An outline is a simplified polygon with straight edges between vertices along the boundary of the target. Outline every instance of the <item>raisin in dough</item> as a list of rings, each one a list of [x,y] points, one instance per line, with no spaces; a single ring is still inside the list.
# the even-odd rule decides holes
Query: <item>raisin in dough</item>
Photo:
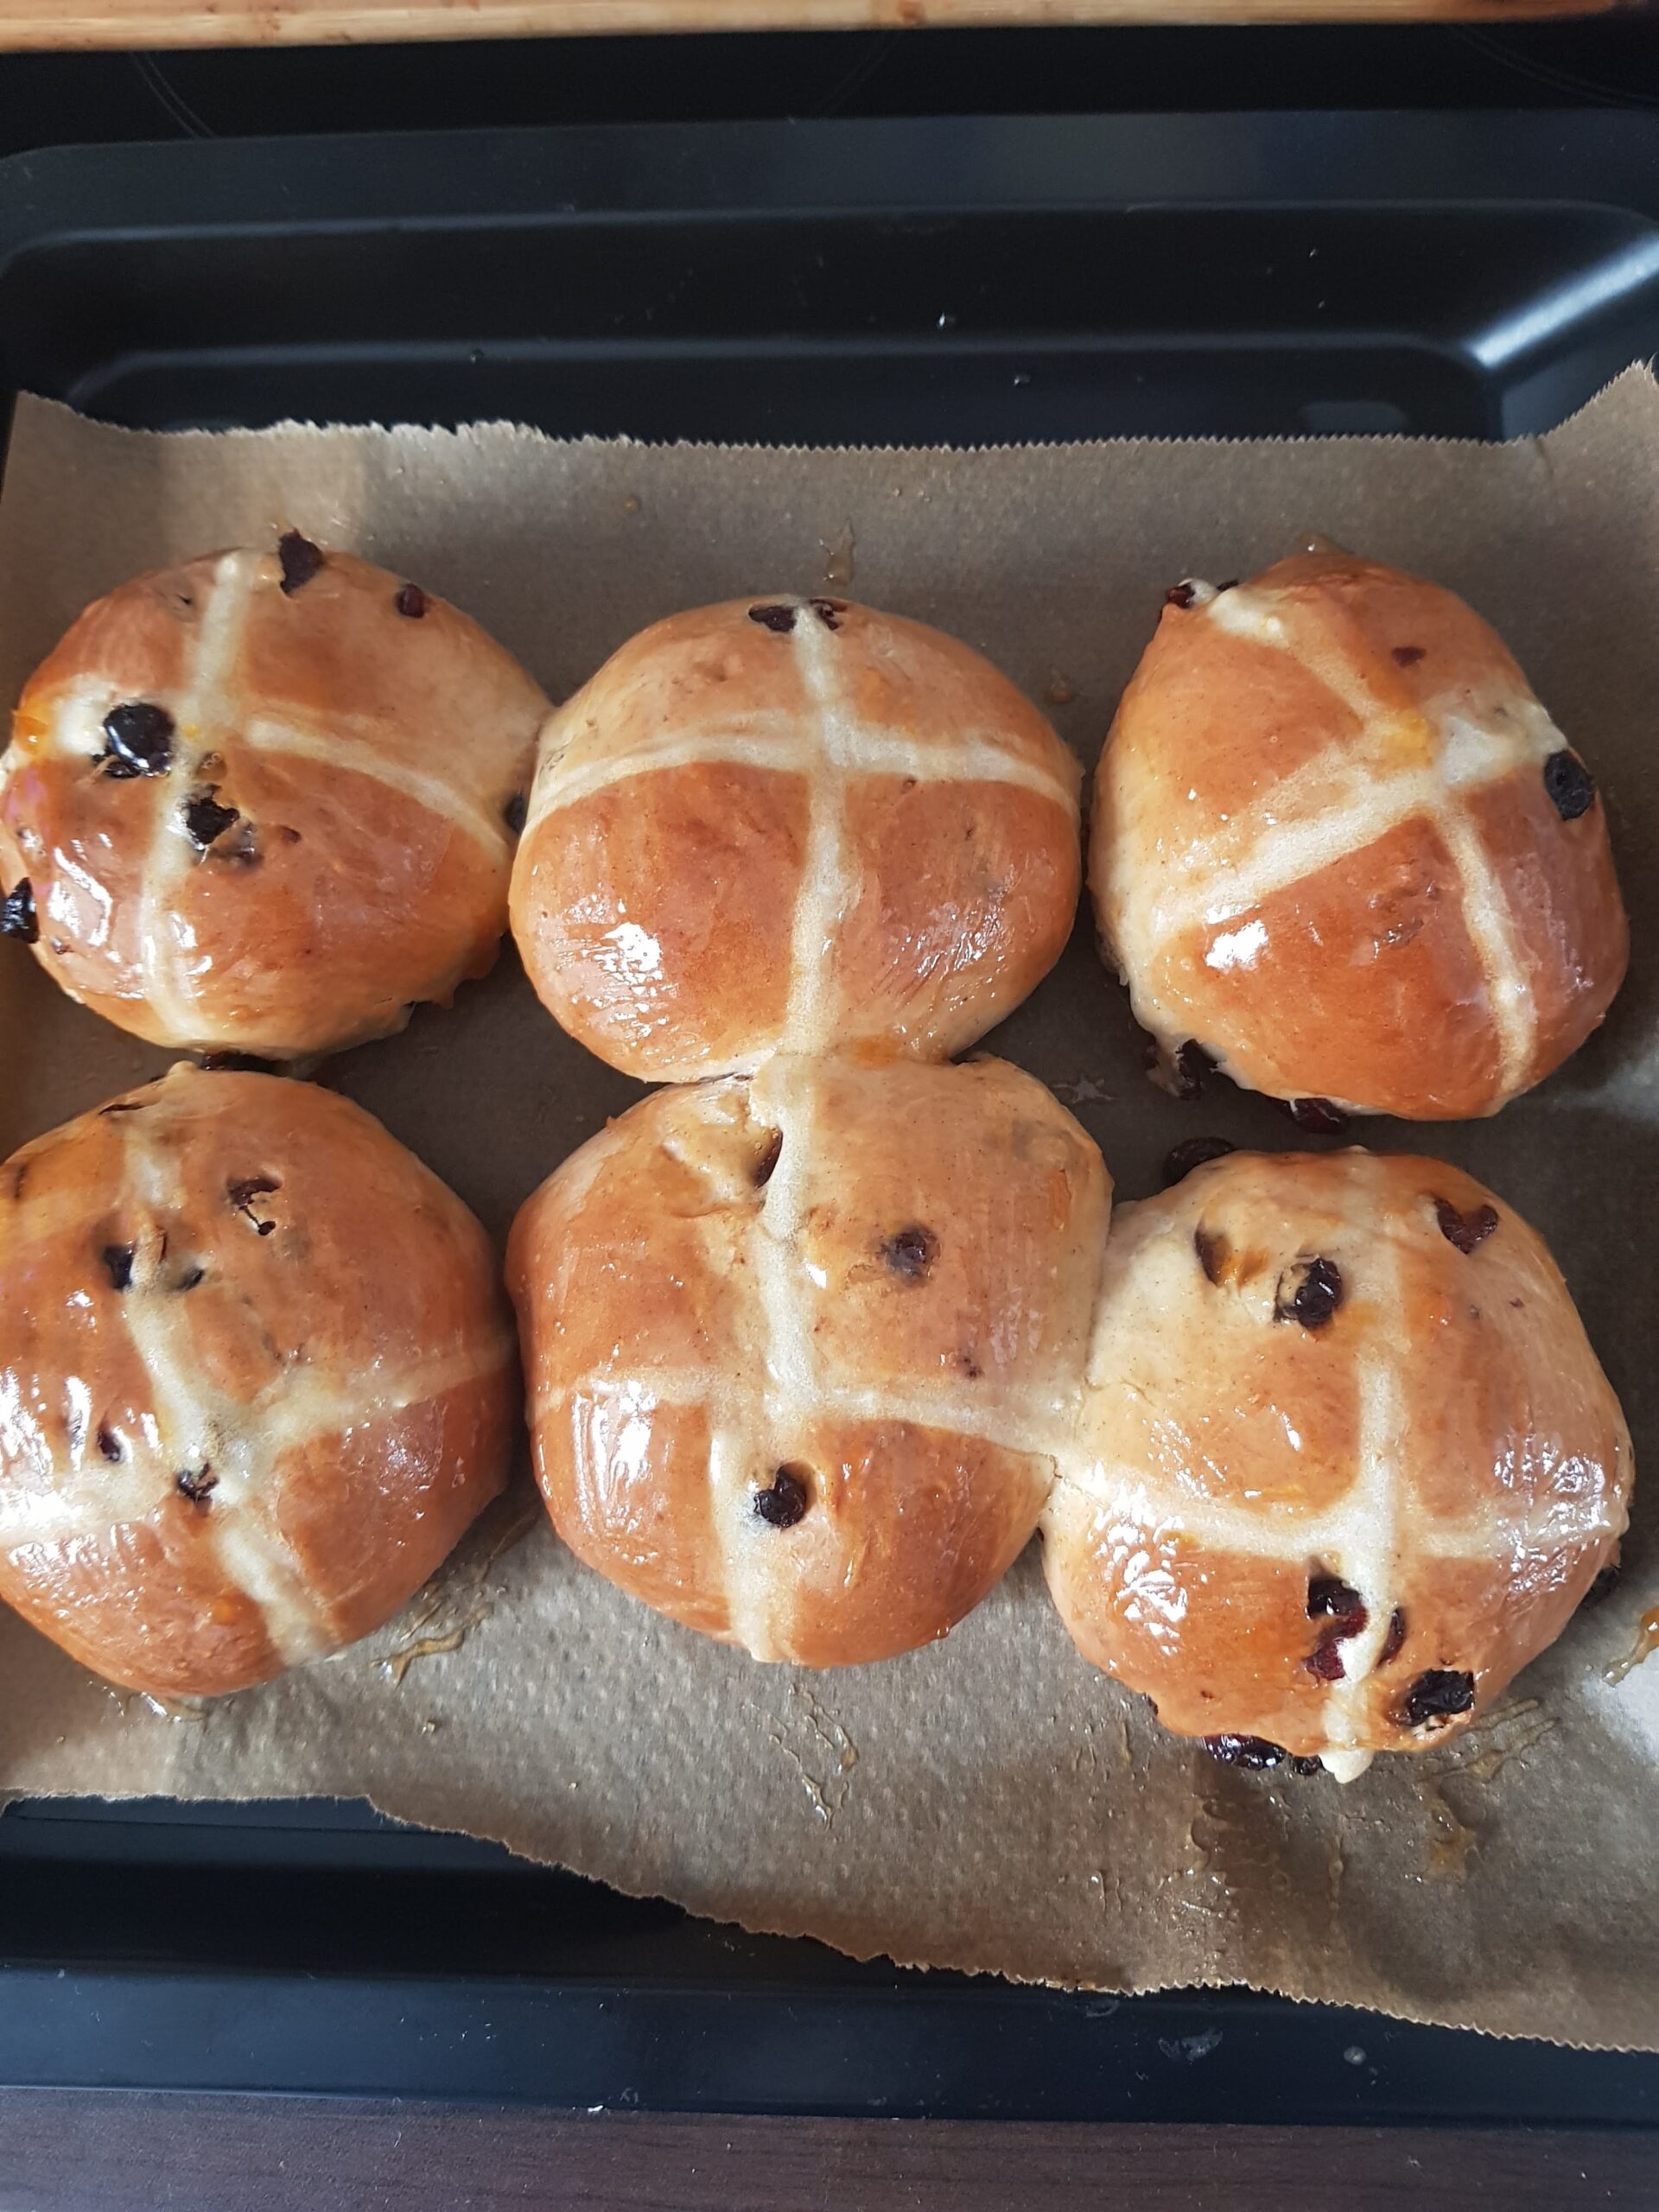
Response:
[[[1546,1246],[1518,1216],[1463,1173],[1440,1161],[1351,1152],[1317,1157],[1236,1154],[1197,1167],[1164,1197],[1120,1211],[1107,1250],[1077,1448],[1061,1471],[1045,1515],[1045,1567],[1057,1605],[1084,1655],[1154,1700],[1164,1724],[1249,1764],[1314,1756],[1346,1777],[1380,1750],[1416,1750],[1465,1725],[1554,1638],[1619,1545],[1633,1471],[1624,1420]]]
[[[461,1202],[362,1109],[309,1084],[181,1066],[22,1148],[0,1172],[0,1597],[77,1658],[112,1681],[154,1694],[210,1694],[238,1688],[338,1647],[379,1626],[416,1590],[505,1478],[515,1428],[516,1359],[488,1240]]]
[[[414,1002],[448,1000],[459,982],[489,969],[505,929],[512,854],[546,699],[529,677],[466,615],[396,576],[289,533],[272,551],[230,551],[135,580],[88,607],[29,683],[0,768],[0,882],[8,890],[4,919],[70,995],[134,1033],[177,1049],[234,1049],[278,1060],[302,1058],[402,1027]]]
[[[552,1518],[571,1549],[608,1579],[673,1618],[765,1658],[824,1666],[880,1660],[941,1637],[994,1586],[1033,1532],[1052,1471],[1055,1440],[1074,1413],[1109,1205],[1109,1182],[1093,1142],[1036,1081],[1007,1065],[867,1067],[779,1057],[757,1075],[654,1094],[580,1149],[524,1206],[509,1243],[508,1280],[519,1315],[537,1471]]]
[[[1043,716],[981,655],[925,626],[835,600],[744,600],[677,614],[632,638],[549,722],[512,885],[512,928],[531,982],[559,1022],[603,1059],[644,1079],[679,1081],[752,1070],[771,1053],[866,1044],[920,1058],[947,1058],[976,1039],[1027,995],[1058,956],[1073,922],[1079,884],[1077,764]]]
[[[1240,1084],[1271,1094],[1424,1120],[1488,1115],[1559,1066],[1602,1020],[1625,971],[1629,937],[1596,785],[1494,632],[1450,591],[1331,549],[1288,558],[1244,587],[1179,586],[1122,702],[1098,776],[1090,837],[1090,879],[1106,953],[1129,986],[1136,1017],[1171,1057],[1193,1039]]]

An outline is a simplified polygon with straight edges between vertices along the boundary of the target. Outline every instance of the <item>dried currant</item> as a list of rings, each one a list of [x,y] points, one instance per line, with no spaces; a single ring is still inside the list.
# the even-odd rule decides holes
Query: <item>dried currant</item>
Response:
[[[841,617],[847,610],[847,603],[823,598],[814,598],[810,603],[813,611],[826,627],[833,632],[839,628]]]
[[[117,779],[165,774],[171,766],[175,730],[173,717],[165,709],[152,702],[137,701],[118,704],[104,717],[102,727],[107,747],[100,759],[105,775]]]
[[[1281,1764],[1288,1756],[1283,1747],[1268,1740],[1249,1735],[1225,1732],[1205,1737],[1202,1741],[1210,1756],[1219,1763],[1255,1770],[1268,1769]]]
[[[1344,1280],[1336,1263],[1321,1255],[1299,1264],[1287,1279],[1291,1287],[1281,1284],[1275,1306],[1275,1318],[1281,1320],[1294,1319],[1306,1329],[1316,1330],[1327,1325],[1342,1303],[1344,1294]]]
[[[1468,1255],[1497,1230],[1500,1219],[1494,1207],[1484,1203],[1465,1215],[1443,1198],[1435,1199],[1436,1218],[1442,1234],[1461,1254]]]
[[[253,1177],[232,1180],[226,1186],[229,1201],[233,1210],[243,1214],[261,1236],[269,1236],[276,1227],[275,1220],[259,1218],[253,1211],[254,1200],[280,1189],[280,1181],[265,1177]]]
[[[1349,1127],[1349,1116],[1328,1099],[1321,1097],[1300,1097],[1276,1102],[1299,1128],[1313,1135],[1336,1135],[1345,1133]]]
[[[27,944],[38,942],[39,927],[31,882],[24,877],[9,892],[0,898],[0,936],[12,937]]]
[[[880,1247],[880,1257],[893,1273],[910,1281],[920,1281],[927,1276],[938,1254],[938,1240],[928,1228],[913,1224],[885,1239]]]
[[[136,1255],[136,1246],[130,1243],[105,1245],[103,1249],[100,1256],[112,1287],[117,1292],[124,1292],[130,1287]]]
[[[396,594],[394,603],[397,613],[407,619],[418,620],[424,618],[428,606],[427,595],[420,587],[412,583],[405,583]]]
[[[1595,800],[1597,788],[1593,777],[1574,754],[1566,750],[1555,752],[1546,760],[1542,771],[1545,791],[1563,822],[1575,820],[1586,813]]]
[[[1403,645],[1392,647],[1392,657],[1402,668],[1412,666],[1425,658],[1426,649],[1417,645]]]
[[[1621,1573],[1620,1564],[1615,1560],[1604,1566],[1594,1577],[1580,1602],[1580,1610],[1592,1608],[1603,1603],[1618,1582]]]
[[[503,817],[508,828],[515,836],[522,833],[527,818],[527,794],[519,791],[510,796],[502,808]]]
[[[1392,1611],[1384,1640],[1376,1663],[1379,1668],[1388,1663],[1397,1656],[1403,1645],[1406,1635],[1406,1615],[1403,1608],[1396,1607]]]
[[[781,604],[772,603],[751,607],[748,611],[750,620],[774,632],[783,634],[793,630],[797,611],[794,607]]]
[[[321,548],[297,531],[290,530],[282,534],[278,542],[278,554],[282,570],[281,590],[285,596],[291,596],[315,577],[324,565],[325,556]]]
[[[753,1501],[754,1514],[770,1527],[782,1529],[791,1527],[803,1519],[811,1500],[807,1471],[786,1465],[775,1470],[771,1486],[753,1491]]]
[[[1417,1676],[1407,1692],[1401,1708],[1405,1725],[1415,1728],[1471,1710],[1475,1699],[1474,1676],[1465,1670],[1430,1669]]]
[[[210,790],[188,798],[181,812],[186,830],[199,853],[204,853],[241,818],[238,809],[222,804]]]
[[[1198,1136],[1187,1139],[1173,1147],[1166,1156],[1162,1171],[1163,1187],[1167,1189],[1177,1184],[1195,1168],[1211,1160],[1232,1154],[1236,1148],[1231,1141],[1218,1136]]]
[[[1316,1576],[1310,1580],[1306,1605],[1309,1618],[1327,1618],[1337,1624],[1336,1634],[1344,1638],[1362,1634],[1368,1624],[1368,1609],[1359,1592],[1336,1576]]]
[[[194,1504],[206,1506],[218,1484],[218,1477],[214,1474],[209,1462],[198,1470],[181,1470],[175,1476],[175,1488]]]

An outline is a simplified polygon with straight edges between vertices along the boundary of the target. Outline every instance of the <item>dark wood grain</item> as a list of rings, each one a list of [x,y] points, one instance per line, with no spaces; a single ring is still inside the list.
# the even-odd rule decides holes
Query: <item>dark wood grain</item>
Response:
[[[1649,2212],[1659,2200],[1659,2132],[1618,2133],[932,2123],[556,2114],[517,2109],[423,2104],[66,2092],[0,2094],[0,2212],[536,2212],[552,2206],[599,2212],[882,2212],[938,2206],[951,2212],[1280,2212],[1293,2203],[1326,2203],[1357,2212],[1465,2212],[1478,2202],[1518,2212],[1592,2206]]]

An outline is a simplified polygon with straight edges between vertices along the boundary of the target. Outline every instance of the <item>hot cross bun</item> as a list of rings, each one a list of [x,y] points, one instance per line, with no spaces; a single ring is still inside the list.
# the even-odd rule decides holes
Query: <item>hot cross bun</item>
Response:
[[[753,1070],[769,1053],[866,1046],[925,1058],[947,1058],[976,1040],[1032,989],[1056,959],[1072,926],[1078,888],[1078,766],[1044,717],[980,654],[925,626],[834,599],[743,600],[677,614],[634,637],[549,721],[512,885],[512,928],[533,985],[560,1023],[606,1061],[643,1079],[681,1081]]]
[[[0,1596],[77,1658],[112,1681],[156,1694],[216,1693],[242,1688],[362,1636],[385,1622],[431,1573],[505,1478],[515,1427],[516,1359],[493,1255],[483,1230],[456,1198],[365,1112],[328,1090],[269,1076],[204,1072],[187,1064],[22,1148],[0,1172]]]
[[[448,999],[460,982],[489,969],[504,931],[512,856],[546,699],[530,677],[467,617],[413,584],[290,532],[273,550],[225,552],[130,582],[86,609],[25,687],[0,770],[0,872],[6,929],[31,940],[42,963],[69,994],[135,1034],[180,1049],[237,1050],[280,1061],[306,1058],[402,1027],[414,1002]]]
[[[1128,984],[1136,1016],[1171,1057],[1192,1041],[1246,1088],[1414,1119],[1453,1119],[1491,1113],[1556,1068],[1602,1020],[1625,971],[1629,936],[1595,782],[1492,629],[1449,590],[1328,548],[1287,559],[1243,587],[1177,586],[1121,705],[1096,782],[1089,861],[1091,887],[1107,954]]]
[[[537,1471],[553,1520],[574,1552],[615,1583],[677,1620],[766,1658],[824,1667],[881,1659],[941,1637],[990,1590],[1031,1535],[1052,1473],[1056,1440],[1074,1411],[1107,1223],[1110,1184],[1091,1140],[1036,1081],[1006,1064],[868,1066],[780,1056],[754,1076],[655,1093],[581,1148],[524,1205],[509,1242],[508,1279],[519,1316]]]
[[[1055,1601],[1084,1655],[1154,1700],[1164,1724],[1248,1764],[1317,1757],[1346,1777],[1379,1750],[1414,1750],[1464,1726],[1556,1637],[1620,1543],[1633,1471],[1629,1431],[1548,1250],[1522,1219],[1461,1171],[1432,1160],[1350,1152],[1314,1157],[1238,1154],[1198,1166],[1164,1197],[1120,1210],[1109,1241],[1078,1434],[1045,1511],[1045,1566]]]

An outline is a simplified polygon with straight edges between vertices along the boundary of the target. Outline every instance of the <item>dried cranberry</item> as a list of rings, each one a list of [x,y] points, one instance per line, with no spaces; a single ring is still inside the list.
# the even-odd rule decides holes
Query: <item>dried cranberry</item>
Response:
[[[102,724],[107,748],[100,759],[106,776],[118,779],[162,775],[171,766],[175,722],[168,710],[152,702],[138,701],[119,703],[105,716]]]
[[[1329,1100],[1322,1097],[1300,1097],[1276,1102],[1298,1127],[1309,1133],[1325,1135],[1337,1135],[1345,1133],[1349,1127],[1349,1117]]]
[[[1417,645],[1403,645],[1392,648],[1392,657],[1402,668],[1415,664],[1425,658],[1426,649]]]
[[[1165,604],[1183,610],[1191,608],[1196,596],[1195,586],[1192,580],[1185,580],[1166,590],[1164,596]]]
[[[211,790],[193,795],[185,803],[181,811],[186,831],[200,853],[205,853],[213,843],[240,819],[239,810],[219,803]]]
[[[1403,1645],[1406,1635],[1406,1615],[1403,1608],[1396,1607],[1392,1612],[1383,1643],[1380,1650],[1377,1664],[1379,1668],[1388,1663],[1397,1656]]]
[[[1234,1733],[1220,1733],[1202,1738],[1206,1751],[1220,1764],[1258,1770],[1277,1766],[1288,1756],[1282,1746],[1256,1737]]]
[[[1544,763],[1542,774],[1546,791],[1562,821],[1575,820],[1586,813],[1595,800],[1597,786],[1590,772],[1573,753],[1562,750],[1550,755]]]
[[[0,936],[14,937],[28,945],[38,942],[39,925],[30,880],[24,877],[9,892],[0,898]]]
[[[211,1464],[205,1464],[200,1470],[181,1470],[175,1475],[175,1486],[181,1494],[194,1503],[206,1507],[218,1484],[218,1478],[212,1470]]]
[[[779,1129],[772,1132],[764,1149],[756,1160],[752,1173],[755,1187],[762,1187],[769,1181],[779,1162],[783,1147],[783,1132]]]
[[[927,1276],[938,1254],[938,1240],[929,1229],[914,1224],[894,1233],[880,1244],[880,1256],[891,1270],[908,1281],[919,1281]]]
[[[1475,1701],[1474,1675],[1464,1670],[1430,1669],[1417,1676],[1408,1691],[1401,1707],[1405,1725],[1416,1727],[1470,1711]]]
[[[1232,1154],[1236,1148],[1230,1141],[1218,1136],[1199,1136],[1187,1139],[1173,1147],[1166,1156],[1162,1172],[1163,1188],[1168,1189],[1177,1184],[1195,1168],[1209,1161]]]
[[[750,620],[780,635],[793,630],[797,610],[786,605],[772,603],[751,607],[748,611]]]
[[[806,1513],[811,1498],[806,1470],[785,1465],[775,1471],[770,1488],[757,1490],[753,1495],[753,1510],[757,1516],[771,1527],[783,1529],[796,1525]]]
[[[1328,1618],[1337,1624],[1335,1633],[1344,1638],[1361,1635],[1368,1624],[1368,1610],[1360,1593],[1335,1576],[1319,1576],[1310,1581],[1306,1611],[1310,1618]]]
[[[1484,1204],[1465,1215],[1442,1198],[1435,1201],[1437,1220],[1442,1234],[1461,1253],[1468,1255],[1496,1230],[1500,1218],[1491,1205]]]
[[[130,1287],[136,1255],[136,1246],[130,1243],[105,1245],[100,1255],[112,1287],[117,1292],[124,1292]]]
[[[297,531],[290,530],[282,534],[277,543],[282,571],[281,590],[284,595],[291,596],[314,578],[324,565],[325,555],[317,545]]]
[[[405,583],[396,594],[394,603],[397,613],[407,619],[418,620],[423,618],[428,607],[427,595],[420,587],[412,583]]]
[[[1340,1270],[1334,1262],[1322,1256],[1311,1259],[1297,1275],[1287,1297],[1282,1286],[1275,1308],[1275,1318],[1281,1320],[1294,1319],[1309,1331],[1321,1328],[1330,1321],[1344,1300],[1344,1287]]]

